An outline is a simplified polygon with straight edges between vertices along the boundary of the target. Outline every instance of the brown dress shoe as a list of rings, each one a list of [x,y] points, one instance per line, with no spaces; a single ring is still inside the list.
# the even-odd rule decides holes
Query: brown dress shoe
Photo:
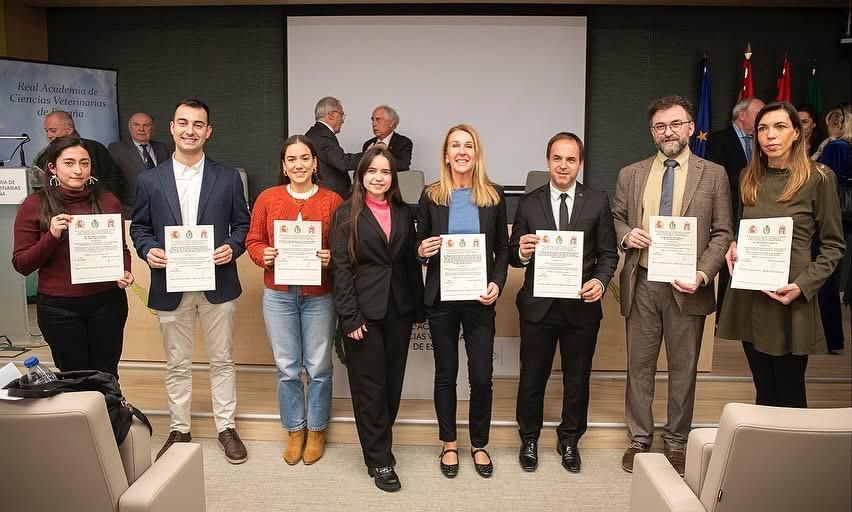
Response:
[[[283,457],[289,465],[293,465],[299,462],[302,458],[305,446],[306,436],[306,429],[305,428],[294,432],[289,432],[287,445],[284,452]]]
[[[664,454],[674,468],[680,476],[683,476],[685,471],[685,450],[683,446],[677,446],[666,444],[664,446]]]
[[[622,457],[622,467],[626,472],[633,473],[633,464],[635,455],[639,453],[645,453],[649,451],[649,446],[633,440],[629,445]]]
[[[236,430],[232,428],[227,428],[218,434],[218,438],[219,444],[225,454],[227,461],[232,464],[239,464],[244,463],[247,459],[247,451]]]
[[[169,434],[168,438],[156,456],[155,460],[158,460],[174,443],[181,442],[191,442],[191,433],[183,433],[178,431],[172,430]]]
[[[313,464],[321,458],[323,454],[325,440],[324,431],[308,431],[306,445],[302,459],[305,465],[309,465]]]

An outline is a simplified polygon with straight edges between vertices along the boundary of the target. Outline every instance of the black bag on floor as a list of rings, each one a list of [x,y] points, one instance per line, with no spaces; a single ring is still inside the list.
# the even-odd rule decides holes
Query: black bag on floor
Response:
[[[45,398],[65,392],[82,391],[97,391],[103,393],[112,428],[117,444],[122,444],[130,428],[131,423],[134,416],[144,423],[152,433],[152,427],[146,415],[126,401],[121,392],[117,379],[111,374],[94,370],[79,370],[81,371],[56,372],[57,381],[45,384],[33,385],[29,384],[27,375],[12,381],[5,388],[10,396],[25,398]]]

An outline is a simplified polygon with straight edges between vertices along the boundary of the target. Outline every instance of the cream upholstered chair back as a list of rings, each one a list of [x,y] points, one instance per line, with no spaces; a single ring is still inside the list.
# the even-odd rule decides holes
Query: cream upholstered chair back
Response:
[[[425,174],[420,170],[398,171],[398,182],[401,194],[404,202],[410,205],[417,205],[425,185]]]
[[[852,408],[828,409],[793,409],[732,403],[725,406],[700,492],[700,500],[705,510],[714,512],[745,511],[848,511],[852,509]]]
[[[188,443],[174,447],[152,467],[150,435],[147,428],[135,419],[126,438],[120,447],[116,445],[103,396],[97,392],[67,392],[49,398],[12,401],[0,401],[0,453],[6,470],[0,479],[0,510],[59,510],[92,512],[111,511],[201,511],[205,509],[203,466],[200,446]]]
[[[547,171],[532,170],[528,172],[526,179],[525,188],[525,193],[528,193],[548,183],[549,181],[549,172]]]

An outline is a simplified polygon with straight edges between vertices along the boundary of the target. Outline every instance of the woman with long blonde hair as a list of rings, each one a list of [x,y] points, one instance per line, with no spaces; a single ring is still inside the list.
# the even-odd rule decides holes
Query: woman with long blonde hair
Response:
[[[477,473],[486,479],[493,474],[493,464],[486,448],[489,438],[492,398],[492,358],[495,329],[495,303],[506,282],[509,249],[506,208],[502,188],[490,181],[486,172],[483,150],[478,133],[472,126],[461,124],[449,128],[442,145],[440,179],[426,187],[420,199],[418,211],[418,255],[422,262],[428,263],[424,299],[431,332],[435,362],[435,382],[434,399],[439,425],[439,435],[443,443],[439,466],[445,477],[452,478],[459,472],[456,427],[456,382],[458,371],[458,349],[459,327],[463,328],[471,391],[470,398],[469,427],[472,448],[471,452]],[[443,234],[485,234],[487,287],[477,300],[457,301],[442,301],[440,293],[440,252]]]
[[[786,101],[767,104],[757,115],[755,122],[756,143],[753,148],[753,155],[740,180],[742,220],[775,217],[793,217],[793,230],[788,284],[775,290],[756,291],[731,289],[727,292],[717,331],[718,337],[741,340],[753,377],[758,405],[806,407],[805,373],[809,354],[827,353],[826,342],[816,294],[841,260],[845,248],[835,176],[830,170],[810,160],[806,153],[802,125],[795,109]],[[729,270],[733,273],[737,260],[737,244],[733,241],[726,255]]]

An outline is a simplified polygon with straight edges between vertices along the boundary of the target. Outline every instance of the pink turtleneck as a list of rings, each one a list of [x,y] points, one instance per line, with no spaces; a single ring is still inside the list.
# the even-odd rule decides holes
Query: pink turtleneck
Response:
[[[368,194],[365,194],[365,202],[385,234],[387,239],[390,240],[391,224],[391,212],[389,204],[386,200],[378,201]]]

